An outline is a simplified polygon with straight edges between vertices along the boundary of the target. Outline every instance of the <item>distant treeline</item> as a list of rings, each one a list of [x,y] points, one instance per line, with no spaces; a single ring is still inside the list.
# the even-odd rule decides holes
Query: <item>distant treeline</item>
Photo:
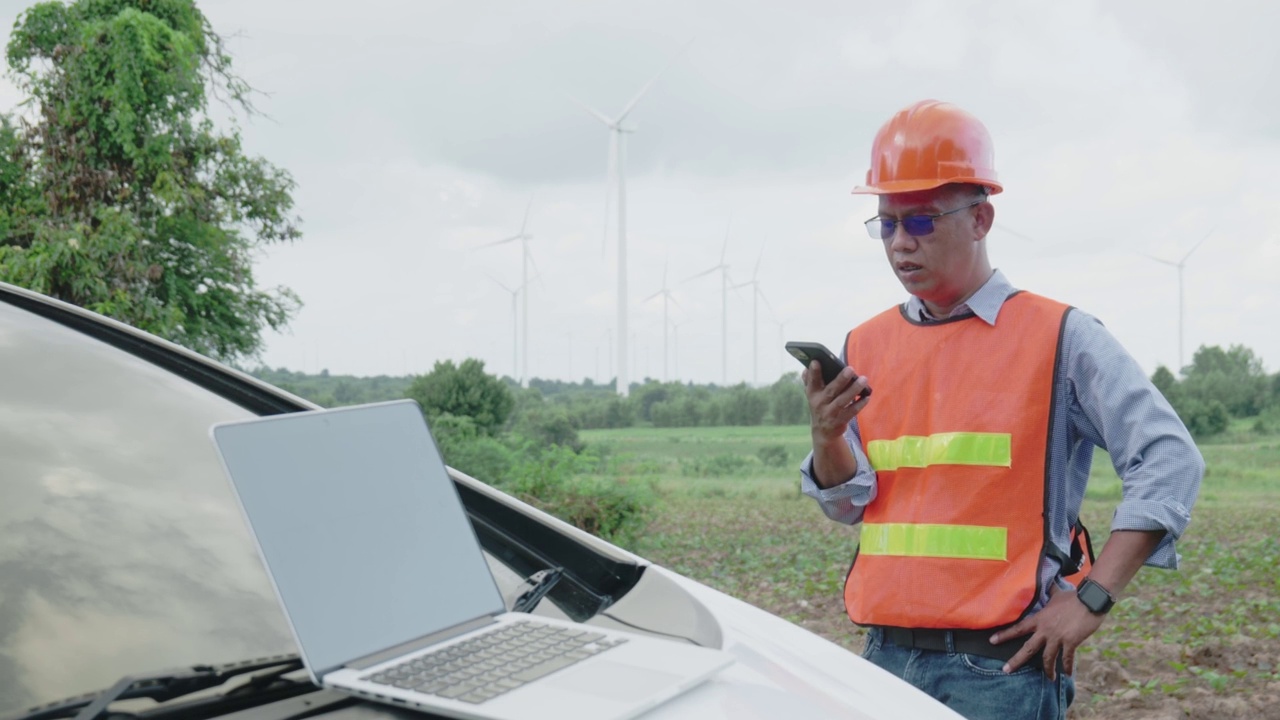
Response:
[[[510,377],[500,378],[516,399],[516,412],[511,419],[512,423],[519,421],[520,410],[540,405],[534,397],[564,412],[579,429],[613,428],[646,425],[663,427],[783,425],[808,423],[807,403],[796,372],[784,374],[771,386],[752,388],[745,384],[730,386],[659,381],[654,379],[632,384],[631,394],[626,398],[616,396],[614,383],[599,384],[587,379],[580,383],[534,378],[524,390]],[[248,371],[254,376],[325,407],[367,403],[411,397],[410,389],[418,375],[365,377],[331,374],[327,369],[315,374],[261,366]]]
[[[808,407],[797,373],[786,373],[770,386],[754,388],[744,384],[729,386],[650,380],[633,384],[628,398],[616,396],[613,383],[599,384],[587,379],[580,383],[534,378],[525,389],[510,377],[493,379],[509,390],[515,408],[505,422],[507,430],[518,425],[531,413],[556,416],[564,425],[577,429],[619,428],[637,426],[669,427],[783,425],[808,423]],[[1201,438],[1225,431],[1231,418],[1255,418],[1256,431],[1280,432],[1280,373],[1266,374],[1261,359],[1245,346],[1235,345],[1225,349],[1219,346],[1201,346],[1178,376],[1161,365],[1151,377],[1195,436]],[[413,384],[433,375],[360,377],[330,374],[326,369],[318,375],[262,367],[249,371],[255,376],[326,407],[414,397]]]

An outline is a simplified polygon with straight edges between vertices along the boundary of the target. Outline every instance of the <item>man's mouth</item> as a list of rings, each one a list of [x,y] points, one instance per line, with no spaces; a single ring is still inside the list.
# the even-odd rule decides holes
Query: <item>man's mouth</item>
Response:
[[[899,262],[897,266],[898,271],[902,273],[907,273],[916,271],[922,269],[922,266],[914,263],[906,262]]]

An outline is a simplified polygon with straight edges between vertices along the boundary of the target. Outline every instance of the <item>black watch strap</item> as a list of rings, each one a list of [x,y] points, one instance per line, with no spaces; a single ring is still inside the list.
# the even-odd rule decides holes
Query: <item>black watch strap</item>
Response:
[[[1086,578],[1081,583],[1077,591],[1077,598],[1094,614],[1105,614],[1113,607],[1116,601],[1114,596],[1104,587],[1090,579]]]

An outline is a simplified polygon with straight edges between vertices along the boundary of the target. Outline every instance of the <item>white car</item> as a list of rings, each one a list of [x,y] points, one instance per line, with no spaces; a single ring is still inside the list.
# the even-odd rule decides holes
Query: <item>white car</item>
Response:
[[[301,671],[291,637],[208,436],[214,422],[315,408],[302,399],[131,327],[28,291],[0,283],[0,676],[0,718],[35,720],[69,717],[91,720],[127,710],[151,718],[412,718],[419,714],[317,689]],[[634,630],[642,627],[672,641],[724,648],[737,663],[711,681],[644,714],[653,719],[847,718],[928,720],[959,717],[922,693],[855,655],[787,621],[652,563],[570,526],[457,471],[451,471],[505,598],[513,602],[533,573],[553,565],[565,568],[563,578],[532,612]]]

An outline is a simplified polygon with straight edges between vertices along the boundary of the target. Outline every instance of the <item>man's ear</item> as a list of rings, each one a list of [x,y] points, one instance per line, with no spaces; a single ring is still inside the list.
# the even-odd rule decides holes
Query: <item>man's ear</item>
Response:
[[[995,211],[994,205],[989,201],[980,204],[975,207],[974,220],[974,228],[976,240],[981,240],[985,238],[992,228],[994,223]]]

